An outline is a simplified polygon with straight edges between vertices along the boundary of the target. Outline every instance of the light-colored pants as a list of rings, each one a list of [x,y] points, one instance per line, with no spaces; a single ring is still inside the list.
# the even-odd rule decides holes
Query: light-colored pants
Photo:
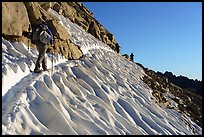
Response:
[[[42,68],[45,69],[47,69],[47,60],[45,55],[48,48],[48,45],[44,44],[39,42],[40,43],[35,44],[37,45],[37,48],[39,52],[38,58],[35,65],[35,70],[40,70],[41,65],[42,63]]]

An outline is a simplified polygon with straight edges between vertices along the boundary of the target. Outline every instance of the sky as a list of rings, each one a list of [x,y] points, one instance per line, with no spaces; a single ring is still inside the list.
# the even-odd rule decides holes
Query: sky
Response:
[[[162,72],[169,71],[173,73],[174,75],[179,76],[179,75],[186,76],[191,79],[195,79],[202,80],[202,2],[83,2],[84,5],[93,13],[95,18],[108,30],[113,34],[116,40],[121,47],[120,53],[130,55],[132,52],[134,55],[134,61],[140,63],[144,66],[157,72],[158,71]]]

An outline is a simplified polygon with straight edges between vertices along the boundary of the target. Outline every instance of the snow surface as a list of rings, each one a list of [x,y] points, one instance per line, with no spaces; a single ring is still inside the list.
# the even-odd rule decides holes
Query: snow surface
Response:
[[[153,135],[180,134],[197,134],[202,135],[202,129],[187,116],[181,114],[174,110],[160,107],[152,99],[152,91],[142,80],[144,73],[143,69],[134,63],[129,61],[113,51],[106,45],[87,33],[78,26],[62,16],[51,10],[50,11],[51,14],[60,20],[63,25],[71,34],[71,38],[72,42],[80,46],[84,55],[80,60],[68,60],[58,55],[54,55],[54,71],[44,72],[40,74],[30,73],[29,69],[34,69],[34,64],[37,59],[38,52],[31,48],[29,52],[26,45],[21,42],[12,43],[2,38],[2,134],[21,135],[29,134],[34,135],[77,134],[81,135],[92,134],[100,135],[111,134],[134,134],[138,135],[143,134]],[[48,64],[51,68],[51,54],[48,54]]]

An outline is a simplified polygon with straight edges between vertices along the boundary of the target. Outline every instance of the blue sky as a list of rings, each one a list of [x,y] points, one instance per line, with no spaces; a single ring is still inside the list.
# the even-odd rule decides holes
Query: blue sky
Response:
[[[121,47],[121,54],[128,54],[130,55],[133,51],[134,55],[134,61],[140,63],[152,70],[161,72],[170,71],[177,76],[182,75],[192,79],[202,80],[202,2],[83,2],[84,5],[93,13],[95,18],[108,30],[114,35],[116,40]]]

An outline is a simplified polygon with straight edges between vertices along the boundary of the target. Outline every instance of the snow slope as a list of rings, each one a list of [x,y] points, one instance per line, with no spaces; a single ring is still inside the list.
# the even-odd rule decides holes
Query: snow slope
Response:
[[[27,46],[20,42],[11,43],[2,38],[2,134],[28,134],[37,135],[42,134],[47,135],[52,134],[95,134],[99,135],[110,134],[134,134],[138,135],[143,134],[155,135],[160,134],[202,134],[202,129],[188,117],[179,113],[174,110],[163,108],[157,105],[152,99],[151,90],[142,80],[142,76],[145,74],[141,67],[129,61],[118,54],[113,52],[110,48],[84,31],[77,25],[72,23],[67,19],[50,10],[51,14],[60,20],[70,33],[72,42],[80,46],[84,55],[80,60],[68,60],[58,55],[54,55],[54,72],[44,72],[40,74],[30,73],[29,69],[34,69],[34,64],[37,58],[37,50],[32,48],[28,54]],[[49,66],[51,67],[51,55],[48,53]]]

